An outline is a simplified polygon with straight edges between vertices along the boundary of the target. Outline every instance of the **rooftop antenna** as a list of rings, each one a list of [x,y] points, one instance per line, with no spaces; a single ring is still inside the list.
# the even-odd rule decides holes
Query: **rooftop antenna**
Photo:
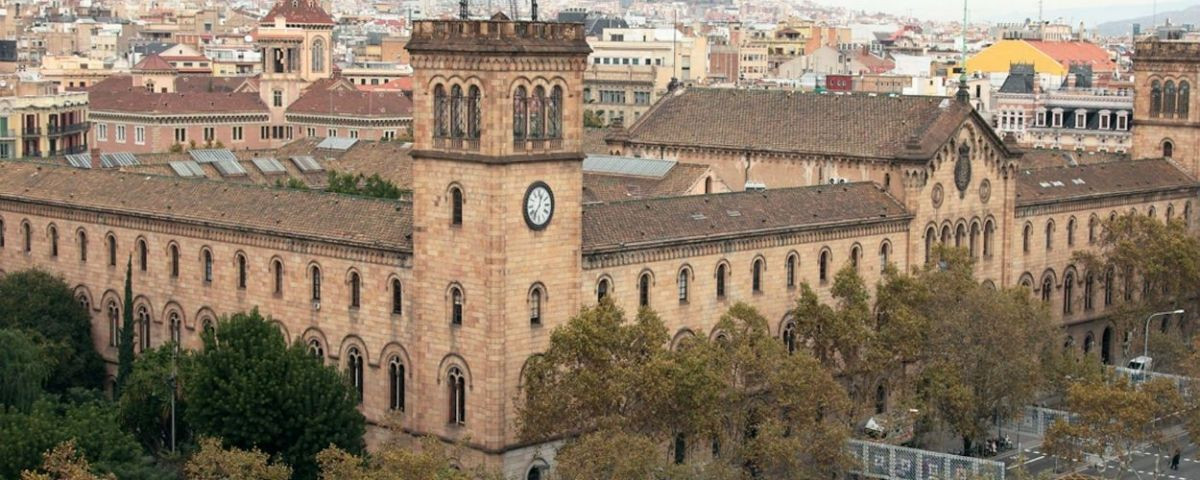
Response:
[[[537,0],[531,0],[531,21],[535,22],[538,21],[538,7]]]
[[[459,3],[460,11],[459,15],[461,20],[469,20],[469,11],[468,0],[460,0]]]
[[[1038,34],[1039,40],[1044,40],[1044,25],[1043,0],[1038,0]]]
[[[963,17],[961,35],[961,44],[960,73],[958,90],[955,96],[958,101],[965,103],[969,103],[969,94],[967,84],[967,66],[966,62],[967,56],[967,39],[966,35],[968,24],[968,0],[963,0]]]

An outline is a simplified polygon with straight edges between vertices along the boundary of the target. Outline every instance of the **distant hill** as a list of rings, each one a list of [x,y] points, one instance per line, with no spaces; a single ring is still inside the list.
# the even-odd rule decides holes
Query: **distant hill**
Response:
[[[1161,24],[1168,18],[1173,25],[1190,24],[1200,25],[1200,5],[1195,5],[1180,10],[1160,11],[1156,16],[1149,15],[1123,20],[1101,23],[1096,27],[1096,31],[1102,35],[1108,36],[1123,35],[1131,32],[1132,24],[1141,23],[1143,31],[1149,30],[1150,26],[1155,23]]]

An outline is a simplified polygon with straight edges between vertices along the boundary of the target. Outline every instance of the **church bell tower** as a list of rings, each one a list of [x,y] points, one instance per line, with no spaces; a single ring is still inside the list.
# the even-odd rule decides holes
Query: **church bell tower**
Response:
[[[514,417],[520,374],[527,359],[547,347],[550,331],[579,310],[580,298],[582,215],[582,82],[589,52],[582,24],[513,21],[500,14],[489,20],[416,21],[408,46],[414,70],[413,225],[413,271],[417,316],[414,327],[422,338],[415,346],[431,363],[416,381],[429,396],[428,410],[412,429],[456,439],[468,436],[475,448],[508,458],[517,441]],[[465,406],[455,403],[464,394]]]

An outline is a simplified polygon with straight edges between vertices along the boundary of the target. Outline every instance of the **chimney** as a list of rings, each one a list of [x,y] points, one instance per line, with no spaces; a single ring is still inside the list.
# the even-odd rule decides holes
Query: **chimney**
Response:
[[[100,152],[98,148],[94,147],[89,151],[90,157],[90,163],[92,169],[101,169],[100,156]]]
[[[1067,83],[1067,87],[1070,89],[1074,89],[1076,86],[1076,74],[1073,72],[1068,72]]]

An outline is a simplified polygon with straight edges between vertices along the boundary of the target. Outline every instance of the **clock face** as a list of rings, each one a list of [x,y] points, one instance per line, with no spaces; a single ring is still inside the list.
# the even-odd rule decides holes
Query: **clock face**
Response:
[[[548,225],[553,215],[554,209],[554,201],[553,194],[548,185],[541,181],[531,184],[525,195],[524,202],[524,217],[527,224],[532,230],[542,230]]]

